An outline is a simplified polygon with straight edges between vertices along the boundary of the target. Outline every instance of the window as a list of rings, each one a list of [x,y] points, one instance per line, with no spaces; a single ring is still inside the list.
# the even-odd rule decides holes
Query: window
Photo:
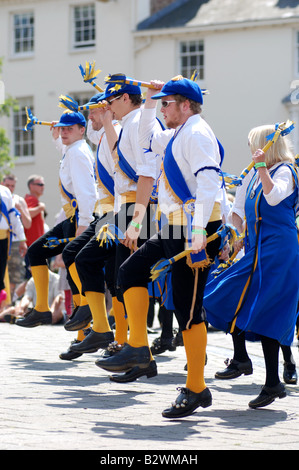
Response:
[[[34,52],[34,16],[32,12],[26,12],[28,13],[17,14],[13,15],[13,54],[26,54]]]
[[[190,78],[195,70],[197,71],[199,80],[204,80],[204,43],[202,39],[197,41],[186,41],[180,42],[180,67],[181,73],[185,78]]]
[[[13,145],[14,150],[13,152],[14,156],[18,158],[23,157],[34,157],[34,128],[28,131],[24,131],[27,120],[25,108],[26,106],[30,108],[33,114],[32,99],[18,99],[19,106],[19,110],[13,113]]]
[[[95,46],[95,7],[92,3],[91,5],[77,6],[73,8],[73,46],[75,49]]]

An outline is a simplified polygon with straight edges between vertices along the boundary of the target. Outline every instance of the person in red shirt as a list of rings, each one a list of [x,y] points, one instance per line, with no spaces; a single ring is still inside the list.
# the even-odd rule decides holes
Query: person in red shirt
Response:
[[[29,193],[25,195],[25,200],[27,204],[32,221],[31,227],[29,229],[25,229],[25,233],[28,247],[37,239],[44,234],[44,222],[45,204],[38,199],[43,195],[45,183],[43,177],[38,175],[33,175],[28,178],[27,183]],[[25,258],[26,264],[26,279],[28,279],[32,276],[28,268],[28,262],[27,257]]]

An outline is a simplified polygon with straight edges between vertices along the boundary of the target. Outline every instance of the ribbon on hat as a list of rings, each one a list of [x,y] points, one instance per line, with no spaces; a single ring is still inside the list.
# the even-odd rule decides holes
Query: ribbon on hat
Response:
[[[151,88],[151,89],[155,89],[155,86],[148,82],[132,79],[121,73],[111,75],[110,73],[109,75],[105,77],[105,83],[107,84],[111,83],[116,84],[126,84],[135,86]]]
[[[59,107],[68,109],[75,112],[97,108],[103,108],[107,105],[106,104],[101,102],[88,105],[79,105],[79,104],[76,100],[71,97],[67,95],[60,95],[59,100]]]
[[[294,128],[294,122],[289,120],[285,122],[275,124],[275,131],[271,134],[266,137],[267,143],[262,150],[263,150],[264,154],[277,140],[281,136],[285,136],[289,134]],[[239,177],[232,175],[228,173],[223,173],[223,177],[226,185],[229,189],[235,186],[240,186],[246,176],[254,166],[254,160],[248,166],[248,167],[243,170]]]
[[[26,117],[27,119],[25,127],[22,129],[25,131],[32,130],[35,124],[36,125],[43,125],[52,126],[52,122],[40,121],[33,115],[30,109],[30,108],[25,107]]]
[[[91,63],[90,63],[86,61],[85,70],[82,65],[78,65],[82,76],[85,83],[89,83],[96,89],[100,92],[104,92],[104,91],[101,87],[96,84],[94,80],[98,77],[96,76],[102,71],[100,70],[95,70],[95,60]]]

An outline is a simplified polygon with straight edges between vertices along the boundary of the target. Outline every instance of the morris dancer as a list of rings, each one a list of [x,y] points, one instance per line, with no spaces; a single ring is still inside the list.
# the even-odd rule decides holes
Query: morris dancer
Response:
[[[98,233],[76,257],[75,261],[78,274],[82,284],[82,290],[85,295],[92,312],[93,324],[92,330],[81,343],[72,345],[71,349],[75,352],[91,352],[97,349],[106,347],[112,332],[108,321],[105,307],[102,300],[104,295],[103,268],[110,257],[115,255],[115,269],[117,273],[121,263],[130,255],[132,249],[136,249],[147,238],[150,227],[151,215],[148,205],[159,166],[156,155],[151,152],[146,155],[138,143],[138,129],[142,99],[140,87],[132,85],[116,85],[110,82],[101,98],[107,101],[107,108],[103,122],[110,150],[114,153],[114,148],[117,143],[117,161],[115,169],[114,182],[116,191],[122,198],[121,206],[113,219],[109,222],[124,235],[123,243],[110,242],[106,248]],[[113,125],[113,116],[121,122],[122,130],[119,137]],[[102,281],[95,286],[94,279],[95,273],[102,277]],[[122,298],[116,285],[116,292],[119,302]]]
[[[67,245],[63,252],[63,259],[65,264],[76,284],[81,294],[82,286],[76,267],[76,258],[100,228],[104,224],[113,216],[115,210],[117,210],[117,203],[115,200],[115,190],[114,179],[115,163],[112,156],[103,124],[103,120],[105,112],[104,108],[92,108],[89,112],[89,119],[87,131],[87,135],[91,142],[97,145],[96,166],[96,172],[99,195],[99,212],[101,216],[96,218],[85,232]],[[114,269],[115,259],[112,255],[105,265],[105,280],[112,296],[112,304],[116,325],[116,333],[115,340],[120,344],[124,343],[127,338],[127,321],[124,309],[123,304],[117,300],[114,285]],[[99,348],[100,344],[104,347],[103,343],[97,343],[93,342],[92,346],[80,343],[85,339],[84,333],[80,331],[76,340],[72,342],[69,350],[61,354],[59,358],[70,360],[78,357],[87,352],[96,352]],[[102,309],[105,310],[105,288],[103,284],[103,273],[98,269],[93,272],[89,282],[90,290],[96,292]],[[68,331],[74,331],[87,326],[92,317],[90,310],[85,313],[79,310],[75,312],[65,326]],[[90,344],[90,340],[100,336],[101,330],[101,326],[96,323],[97,319],[95,316],[91,334],[86,342]],[[102,93],[98,93],[91,98],[89,102],[85,105],[87,107],[101,102]],[[118,136],[122,127],[117,121],[113,121],[114,130]],[[114,339],[111,333],[106,344],[107,347]],[[76,350],[72,349],[73,345]]]
[[[182,331],[187,357],[187,381],[174,404],[163,412],[163,417],[174,418],[190,415],[198,406],[206,407],[211,405],[212,399],[210,391],[205,384],[204,375],[207,335],[202,300],[210,263],[218,253],[220,244],[218,238],[207,246],[207,236],[215,233],[221,224],[221,215],[220,202],[222,195],[219,173],[220,169],[220,155],[218,142],[211,128],[200,116],[201,106],[203,102],[201,89],[196,83],[188,79],[177,77],[164,84],[156,81],[151,82],[157,89],[148,89],[147,96],[140,124],[140,144],[147,149],[150,144],[153,151],[165,155],[162,175],[159,180],[158,201],[160,209],[168,218],[168,223],[127,260],[121,267],[119,277],[130,325],[130,334],[128,345],[113,357],[97,361],[98,365],[106,370],[125,373],[130,368],[150,373],[152,360],[148,346],[146,321],[149,299],[147,285],[150,275],[151,267],[162,258],[170,258],[184,250],[186,240],[193,255],[175,263],[172,268],[173,299],[177,320]],[[156,99],[161,99],[161,110],[166,124],[169,129],[157,132],[153,127],[156,116]]]
[[[48,292],[49,274],[47,260],[63,251],[65,244],[61,244],[54,248],[50,248],[46,246],[47,239],[55,237],[59,239],[79,236],[89,225],[94,218],[94,210],[98,198],[94,170],[94,158],[90,148],[84,138],[86,120],[81,112],[64,112],[61,117],[59,123],[54,124],[54,128],[60,127],[62,142],[65,146],[65,152],[60,164],[59,177],[59,185],[61,193],[61,200],[67,219],[51,229],[32,244],[28,250],[28,256],[35,284],[37,297],[35,306],[25,318],[16,321],[17,325],[25,327],[34,327],[39,325],[52,323],[52,317],[48,301]],[[70,285],[73,280],[69,279]]]

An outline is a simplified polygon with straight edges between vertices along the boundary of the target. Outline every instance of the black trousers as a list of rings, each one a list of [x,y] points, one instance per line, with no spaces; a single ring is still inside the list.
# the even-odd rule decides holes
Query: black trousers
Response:
[[[5,286],[4,282],[6,267],[8,259],[8,238],[0,240],[0,290],[4,290]]]
[[[110,220],[113,218],[113,212],[109,212],[101,217],[96,216],[94,220],[84,232],[78,237],[77,237],[72,241],[67,244],[62,253],[63,260],[67,270],[69,278],[70,276],[68,269],[75,261],[76,264],[76,259],[79,254],[92,239],[100,228]],[[111,257],[108,257],[104,264],[104,268],[99,268],[93,272],[93,291],[105,292],[105,282],[103,288],[103,278],[106,283],[109,290],[113,297],[115,294],[114,281],[115,257],[112,252]],[[96,240],[88,247],[92,246],[92,252],[96,252],[96,243],[99,244]],[[90,254],[91,259],[86,261],[88,264],[92,262],[93,253]],[[71,291],[74,294],[78,293],[77,287],[75,292]],[[104,274],[100,271],[104,269]],[[87,252],[82,255],[84,257]],[[85,291],[90,289],[82,289]]]
[[[112,296],[117,296],[118,300],[122,301],[122,294],[117,284],[118,272],[121,265],[131,254],[130,249],[119,243],[113,243],[108,245],[100,246],[96,233],[84,247],[80,251],[75,258],[76,267],[82,284],[82,293],[88,291],[105,293],[105,272],[106,274],[106,282]],[[111,224],[116,226],[124,233],[132,218],[135,203],[127,203],[122,206],[119,212],[110,219],[106,219],[105,223]],[[152,211],[150,205],[147,210],[145,218],[138,242],[138,246],[141,246],[149,237],[154,226],[152,222]],[[97,225],[100,229],[101,223]]]
[[[151,267],[162,258],[169,259],[185,249],[185,240],[184,227],[179,226],[165,225],[160,232],[147,241],[133,254],[122,264],[119,270],[118,281],[123,294],[128,289],[132,287],[147,287],[150,277]],[[172,280],[173,300],[175,308],[175,314],[179,325],[182,330],[185,330],[190,317],[192,302],[194,291],[194,281],[195,279],[194,270],[189,267],[186,262],[186,258],[183,258],[172,265]],[[196,300],[191,324],[198,324],[205,320],[202,307],[204,291],[210,267],[202,269],[198,269],[198,281],[196,293]],[[209,257],[212,261],[219,254],[220,238],[209,243],[206,250]],[[216,232],[222,222],[216,221],[208,224],[206,229],[208,236]]]
[[[28,249],[27,253],[29,261],[30,266],[35,266],[48,265],[48,260],[62,253],[66,245],[66,243],[61,244],[56,247],[52,248],[44,246],[47,240],[47,238],[51,238],[55,237],[59,239],[74,237],[76,232],[76,220],[66,219],[52,228],[42,236],[35,241]],[[68,281],[70,285],[72,291],[77,289],[72,279],[68,275]]]

